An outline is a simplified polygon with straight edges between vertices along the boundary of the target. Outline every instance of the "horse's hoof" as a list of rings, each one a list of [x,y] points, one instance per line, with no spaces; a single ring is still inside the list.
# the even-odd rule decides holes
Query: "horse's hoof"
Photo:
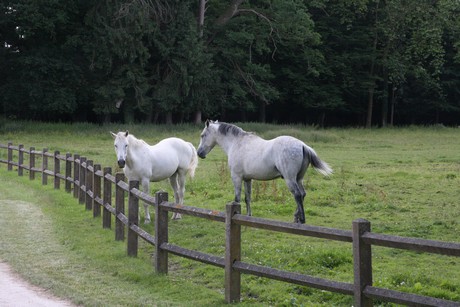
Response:
[[[293,221],[294,223],[305,224],[305,219],[299,219],[298,217],[294,217],[294,221]]]
[[[150,224],[151,221],[150,220],[146,220],[145,219],[144,224]]]

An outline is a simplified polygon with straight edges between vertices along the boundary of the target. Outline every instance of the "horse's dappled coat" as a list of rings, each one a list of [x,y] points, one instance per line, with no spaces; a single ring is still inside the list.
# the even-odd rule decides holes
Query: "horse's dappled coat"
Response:
[[[282,177],[285,181],[297,204],[297,208],[294,217],[294,222],[305,223],[305,217],[303,203],[306,194],[302,181],[307,169],[310,164],[318,171],[324,175],[330,175],[332,171],[328,164],[320,159],[314,150],[303,142],[291,136],[282,136],[269,140],[265,140],[253,133],[247,132],[232,124],[211,121],[207,121],[201,135],[200,143],[197,152],[199,157],[204,158],[217,144],[224,150],[228,157],[228,161],[235,193],[235,201],[240,202],[243,181],[245,186],[245,199],[248,215],[252,215],[250,205],[252,180],[269,180]]]

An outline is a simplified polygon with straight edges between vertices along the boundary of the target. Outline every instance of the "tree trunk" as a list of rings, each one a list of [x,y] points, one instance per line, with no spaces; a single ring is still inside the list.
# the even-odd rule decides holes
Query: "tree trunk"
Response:
[[[239,6],[245,1],[243,0],[233,0],[229,7],[226,10],[215,22],[216,26],[222,26],[226,24],[238,11]]]
[[[205,9],[206,1],[207,0],[200,0],[199,3],[199,16],[198,20],[199,34],[201,39],[203,36],[204,21],[205,17],[205,13],[206,7]]]
[[[242,122],[246,122],[247,120],[247,115],[246,110],[242,109],[240,111],[240,117]]]
[[[154,112],[156,113],[154,114],[152,123],[154,124],[158,124],[159,117],[159,113],[158,112]]]
[[[266,103],[262,101],[259,106],[259,122],[265,123],[266,121]]]
[[[373,47],[372,52],[373,54],[370,67],[369,76],[371,80],[371,83],[368,90],[368,104],[367,113],[366,128],[371,128],[372,124],[373,107],[374,101],[374,95],[376,84],[376,78],[374,77],[375,71],[375,65],[377,54],[378,34],[377,29],[375,29]],[[375,27],[377,27],[378,17],[377,10],[378,12],[378,1],[377,4],[375,16]]]
[[[382,104],[381,121],[382,127],[387,127],[388,113],[388,71],[385,67],[384,72],[384,76],[383,91]]]
[[[147,113],[146,120],[145,118],[146,123],[152,123],[153,121],[154,116],[155,114],[153,105],[151,104],[149,109]]]
[[[126,124],[130,124],[134,123],[134,110],[131,104],[129,102],[123,104],[124,108],[123,109],[123,115],[124,123]]]
[[[103,123],[107,124],[111,123],[111,114],[109,113],[104,113],[103,116]]]
[[[169,111],[166,114],[165,123],[171,125],[173,124],[172,113],[173,112]]]
[[[374,93],[375,87],[370,87],[368,91],[368,102],[367,115],[366,124],[366,128],[371,128],[372,126],[372,121],[373,105]]]
[[[199,0],[198,24],[199,36],[200,40],[203,40],[204,32],[204,24],[205,18],[206,4],[207,0]],[[193,123],[197,124],[201,124],[202,120],[202,111],[200,110],[201,106],[201,103],[198,103],[195,107],[198,109],[194,111],[193,119]]]
[[[194,116],[193,123],[196,124],[201,124],[202,122],[202,112],[200,111],[195,111]]]
[[[318,123],[321,128],[324,128],[325,119],[326,115],[326,113],[323,109],[320,114],[318,119]]]
[[[395,95],[396,89],[393,85],[392,90],[391,104],[390,117],[390,126],[393,126],[394,124],[394,117],[395,101]]]

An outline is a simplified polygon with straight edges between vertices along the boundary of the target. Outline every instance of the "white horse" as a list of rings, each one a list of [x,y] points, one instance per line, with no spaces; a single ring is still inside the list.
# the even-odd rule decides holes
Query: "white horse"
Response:
[[[115,140],[114,145],[119,167],[123,169],[128,180],[136,180],[140,181],[144,193],[149,193],[149,181],[157,182],[168,178],[173,189],[174,193],[175,202],[182,205],[184,200],[186,175],[189,174],[192,178],[198,163],[197,153],[195,147],[190,143],[178,138],[167,138],[152,146],[130,134],[127,130],[126,132],[111,133]],[[145,216],[145,223],[150,223],[150,218],[148,204],[144,202]],[[172,217],[174,219],[180,219],[181,215],[175,212]]]
[[[247,132],[232,124],[208,120],[205,125],[197,152],[200,158],[204,158],[213,148],[217,144],[224,150],[228,157],[228,162],[234,187],[235,201],[240,203],[241,197],[242,181],[245,186],[245,199],[248,216],[252,214],[250,209],[252,180],[270,180],[281,177],[284,179],[297,204],[297,209],[294,215],[294,223],[305,223],[305,217],[303,203],[306,194],[302,181],[307,169],[310,163],[318,171],[326,176],[332,173],[332,168],[319,158],[314,150],[298,139],[288,136],[281,136],[271,140],[265,140],[255,134]]]

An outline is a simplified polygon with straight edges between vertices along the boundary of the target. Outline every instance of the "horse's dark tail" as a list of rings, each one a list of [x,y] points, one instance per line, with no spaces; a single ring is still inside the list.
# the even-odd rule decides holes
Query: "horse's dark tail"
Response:
[[[314,150],[310,147],[306,145],[304,147],[304,155],[309,158],[309,160],[311,164],[317,171],[326,176],[327,176],[333,173],[333,171],[331,167],[325,162],[320,159]]]

